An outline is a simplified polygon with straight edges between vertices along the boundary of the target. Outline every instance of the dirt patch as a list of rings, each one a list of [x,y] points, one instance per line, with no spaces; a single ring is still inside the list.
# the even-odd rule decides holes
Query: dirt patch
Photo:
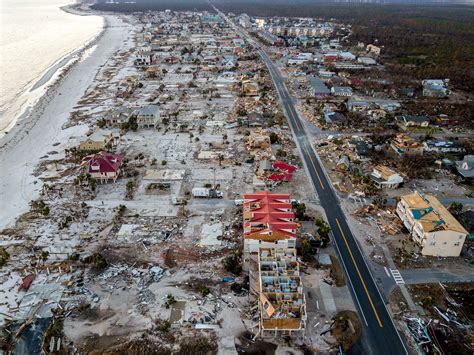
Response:
[[[334,324],[331,331],[331,335],[334,336],[342,347],[344,351],[348,351],[354,343],[355,344],[360,337],[362,332],[361,327],[360,321],[356,312],[347,310],[348,311],[341,311],[333,318]]]
[[[331,255],[331,260],[330,275],[334,280],[337,287],[342,287],[346,285],[344,277],[344,273],[337,257]]]
[[[274,355],[277,348],[277,345],[261,340],[252,341],[253,335],[249,332],[245,332],[237,339],[236,346],[237,351],[239,354],[260,355]]]

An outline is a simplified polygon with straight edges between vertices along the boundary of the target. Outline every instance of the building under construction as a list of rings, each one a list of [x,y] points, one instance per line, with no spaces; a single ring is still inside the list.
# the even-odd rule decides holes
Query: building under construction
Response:
[[[254,290],[258,291],[258,305],[259,315],[258,334],[262,337],[284,335],[291,335],[296,332],[304,331],[306,323],[306,303],[299,271],[299,263],[296,256],[296,249],[292,248],[260,248],[258,254],[258,278],[252,278],[258,283],[254,286]]]

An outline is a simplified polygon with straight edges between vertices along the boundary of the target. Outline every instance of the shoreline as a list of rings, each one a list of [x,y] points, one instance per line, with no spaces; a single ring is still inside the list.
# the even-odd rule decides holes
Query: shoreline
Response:
[[[75,66],[82,58],[87,50],[95,46],[109,26],[106,16],[100,13],[84,12],[76,9],[81,3],[76,3],[59,7],[60,11],[79,16],[100,16],[103,20],[103,25],[100,31],[86,41],[80,46],[59,58],[38,77],[32,80],[32,84],[23,93],[33,95],[36,90],[44,90],[36,100],[28,104],[28,99],[20,108],[16,116],[0,133],[0,151],[6,147],[14,137],[22,132],[26,127],[21,126],[27,126],[32,129],[31,116],[36,109],[44,104],[42,101],[46,100],[50,95],[50,91],[56,87],[71,68]]]
[[[83,125],[64,128],[70,118],[70,114],[74,107],[88,89],[94,82],[101,68],[114,53],[120,49],[130,30],[129,26],[122,20],[120,16],[100,13],[92,14],[103,17],[104,25],[101,31],[85,45],[75,51],[76,55],[66,67],[62,67],[60,72],[55,79],[47,88],[45,92],[32,107],[28,115],[19,120],[9,133],[0,138],[0,198],[2,202],[0,210],[0,229],[12,227],[19,216],[29,209],[29,202],[37,198],[43,183],[33,175],[38,164],[61,157],[65,148],[71,144],[71,139],[84,135],[87,130]],[[51,151],[59,151],[54,155],[50,155]],[[91,53],[86,52],[95,46]]]

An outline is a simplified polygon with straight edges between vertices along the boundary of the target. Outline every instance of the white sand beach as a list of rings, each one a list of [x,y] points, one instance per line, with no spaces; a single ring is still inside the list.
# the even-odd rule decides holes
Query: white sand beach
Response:
[[[106,25],[105,29],[95,42],[90,44],[91,48],[83,51],[76,63],[63,72],[61,78],[53,84],[35,106],[29,116],[25,117],[5,136],[0,139],[0,230],[13,225],[17,217],[29,209],[29,202],[37,197],[42,184],[32,174],[35,168],[44,156],[52,151],[63,152],[70,139],[75,136],[82,135],[87,131],[87,127],[77,126],[66,129],[61,128],[67,122],[73,108],[93,81],[98,71],[111,56],[120,48],[130,31],[130,26],[122,21],[119,17],[111,15],[105,15]],[[49,158],[55,158],[61,155],[56,155]]]

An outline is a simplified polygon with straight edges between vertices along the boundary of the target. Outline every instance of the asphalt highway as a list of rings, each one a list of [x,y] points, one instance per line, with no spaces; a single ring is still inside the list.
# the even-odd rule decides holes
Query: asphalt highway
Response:
[[[275,65],[263,50],[257,49],[269,70],[279,95],[291,128],[296,138],[302,158],[306,166],[310,178],[325,212],[332,231],[334,242],[342,260],[345,271],[350,283],[350,289],[361,316],[364,327],[367,354],[407,354],[408,352],[394,324],[378,289],[352,233],[349,228],[335,192],[318,157],[312,147],[306,134],[305,128],[296,111],[293,100],[289,94],[284,81]]]

